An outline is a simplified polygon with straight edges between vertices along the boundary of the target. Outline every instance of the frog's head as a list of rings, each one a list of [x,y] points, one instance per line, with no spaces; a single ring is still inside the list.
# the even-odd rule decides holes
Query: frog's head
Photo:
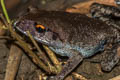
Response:
[[[35,21],[29,20],[23,19],[25,20],[21,20],[15,21],[13,25],[15,29],[19,31],[28,36],[27,30],[28,31],[29,31],[31,35],[32,35],[34,39],[41,43],[51,46],[59,47],[62,46],[62,43],[60,39],[59,34],[57,34],[57,33],[52,31],[52,30],[47,27],[45,27],[45,26],[40,24]]]

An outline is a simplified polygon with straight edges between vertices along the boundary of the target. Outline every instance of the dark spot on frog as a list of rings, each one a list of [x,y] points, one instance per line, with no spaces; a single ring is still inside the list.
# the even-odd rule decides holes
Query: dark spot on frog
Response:
[[[54,39],[52,40],[56,40],[58,36],[57,33],[54,33],[52,37]]]

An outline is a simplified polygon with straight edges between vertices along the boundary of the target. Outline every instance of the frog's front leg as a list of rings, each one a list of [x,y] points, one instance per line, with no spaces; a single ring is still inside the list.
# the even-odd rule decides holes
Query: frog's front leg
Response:
[[[48,80],[63,80],[75,67],[83,60],[83,56],[78,52],[73,50],[69,50],[72,52],[70,53],[74,55],[70,57],[67,62],[63,67],[62,71],[54,77],[52,77]]]
[[[115,44],[112,48],[113,49],[107,49],[103,52],[105,52],[104,58],[101,63],[101,66],[102,70],[107,71],[111,71],[115,65],[119,62],[120,56],[120,52],[119,54],[120,49],[120,45],[119,44]]]

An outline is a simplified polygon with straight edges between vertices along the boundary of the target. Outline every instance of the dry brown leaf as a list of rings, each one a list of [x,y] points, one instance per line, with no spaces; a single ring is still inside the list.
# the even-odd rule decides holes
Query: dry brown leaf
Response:
[[[119,75],[115,77],[108,80],[120,80],[120,75]]]
[[[89,0],[89,1],[81,3],[76,4],[71,7],[73,8],[69,8],[65,10],[68,12],[79,13],[85,14],[89,13],[89,8],[91,4],[95,2],[103,4],[111,5],[116,6],[115,2],[113,1],[115,0]]]

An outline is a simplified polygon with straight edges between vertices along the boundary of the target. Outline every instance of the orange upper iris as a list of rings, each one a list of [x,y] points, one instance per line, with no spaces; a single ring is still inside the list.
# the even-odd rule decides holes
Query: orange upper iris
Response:
[[[37,26],[36,24],[36,28],[39,28],[44,29],[46,28],[42,25],[38,24]]]

